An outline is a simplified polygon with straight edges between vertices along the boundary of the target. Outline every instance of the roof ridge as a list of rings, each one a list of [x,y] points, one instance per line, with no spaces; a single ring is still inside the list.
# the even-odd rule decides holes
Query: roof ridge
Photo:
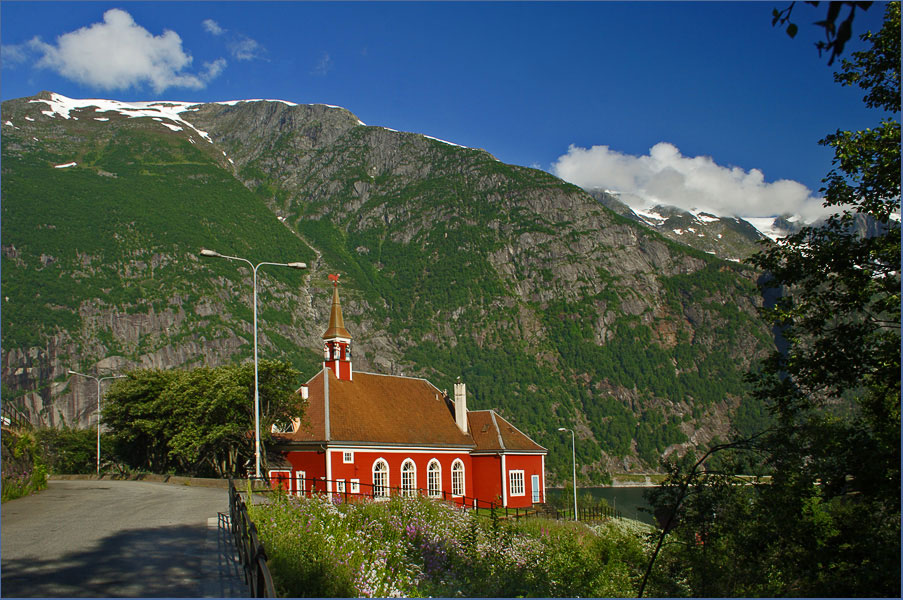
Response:
[[[321,370],[314,375],[306,381],[303,385],[308,385],[318,377],[323,374],[323,371]]]
[[[498,417],[503,421],[510,427],[541,448],[546,449],[537,443],[528,435],[521,430],[516,426],[499,414]]]
[[[324,433],[325,441],[329,442],[331,438],[330,423],[329,385],[329,374],[331,371],[324,365],[323,369],[324,379]]]
[[[500,429],[496,420],[496,414],[494,410],[490,410],[491,418],[493,424],[496,430],[500,448],[502,451],[507,449],[504,443],[501,433]]]

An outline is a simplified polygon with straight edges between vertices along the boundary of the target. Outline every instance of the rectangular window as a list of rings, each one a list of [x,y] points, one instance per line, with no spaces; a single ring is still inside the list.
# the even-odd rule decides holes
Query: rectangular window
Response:
[[[306,473],[303,471],[295,471],[295,476],[293,489],[296,495],[303,495],[306,490]]]
[[[509,473],[509,492],[511,496],[521,496],[525,495],[524,480],[524,470],[511,470]]]
[[[350,483],[350,489],[349,491],[354,494],[359,494],[360,492],[360,483],[359,479],[351,479],[349,483]]]
[[[340,479],[336,481],[336,492],[340,493],[344,493],[346,488],[346,483],[344,479]]]
[[[353,451],[344,451],[343,454],[343,463],[345,464],[349,464],[353,463],[354,460],[353,455],[354,455]]]

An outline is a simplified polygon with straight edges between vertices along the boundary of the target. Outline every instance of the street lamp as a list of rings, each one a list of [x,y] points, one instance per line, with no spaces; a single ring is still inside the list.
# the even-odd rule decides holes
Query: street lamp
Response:
[[[569,431],[572,436],[572,448],[573,470],[574,501],[574,521],[578,520],[577,511],[577,491],[576,468],[575,443],[575,438],[573,430],[566,428],[562,427],[557,429],[560,431]]]
[[[72,375],[77,375],[88,378],[94,379],[97,383],[97,476],[100,477],[100,432],[101,410],[101,383],[103,380],[125,378],[126,376],[122,375],[108,376],[100,378],[93,376],[77,372],[69,368],[68,373]]]
[[[283,266],[296,269],[308,268],[305,262],[278,263],[270,262],[262,262],[255,265],[249,260],[238,257],[224,255],[210,249],[201,249],[200,255],[204,257],[217,257],[232,260],[240,260],[251,266],[253,273],[253,325],[254,347],[254,381],[255,439],[256,477],[261,478],[260,431],[260,413],[258,379],[258,352],[257,319],[257,272],[259,267],[264,265]]]

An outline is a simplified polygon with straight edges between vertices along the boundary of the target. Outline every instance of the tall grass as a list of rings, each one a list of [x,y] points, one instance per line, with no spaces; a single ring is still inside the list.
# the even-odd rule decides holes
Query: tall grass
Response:
[[[540,520],[509,523],[483,518],[445,503],[424,498],[394,498],[384,502],[364,501],[344,504],[340,498],[326,496],[298,498],[278,492],[268,502],[253,504],[249,510],[267,552],[277,592],[284,597],[514,597],[518,596],[561,597],[633,597],[645,562],[641,535],[614,525],[591,529],[580,524]]]

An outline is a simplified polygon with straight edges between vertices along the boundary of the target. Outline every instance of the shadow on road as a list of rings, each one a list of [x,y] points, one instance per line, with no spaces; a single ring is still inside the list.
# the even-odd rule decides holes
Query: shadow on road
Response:
[[[0,576],[0,594],[3,598],[24,597],[197,597],[202,595],[203,566],[202,561],[206,530],[205,526],[190,526],[179,525],[122,531],[102,539],[93,549],[67,554],[54,560],[10,559],[3,561]]]

